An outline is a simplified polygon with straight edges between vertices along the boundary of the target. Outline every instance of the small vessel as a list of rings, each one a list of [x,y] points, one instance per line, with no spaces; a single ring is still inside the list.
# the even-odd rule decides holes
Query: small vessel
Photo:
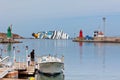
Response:
[[[42,73],[50,75],[54,75],[58,74],[63,73],[64,67],[64,56],[63,56],[60,58],[56,57],[58,56],[53,56],[49,55],[47,56],[45,56],[39,57],[37,62],[38,64],[38,70],[41,74]]]

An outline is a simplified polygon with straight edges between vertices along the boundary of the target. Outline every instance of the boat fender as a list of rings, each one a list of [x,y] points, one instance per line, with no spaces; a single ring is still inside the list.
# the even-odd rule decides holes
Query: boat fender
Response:
[[[30,77],[30,80],[35,80],[35,78],[34,77]]]

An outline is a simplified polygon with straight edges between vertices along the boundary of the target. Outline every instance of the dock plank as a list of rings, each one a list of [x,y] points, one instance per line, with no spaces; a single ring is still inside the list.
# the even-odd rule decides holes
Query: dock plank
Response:
[[[0,78],[2,78],[8,74],[9,72],[10,70],[11,72],[12,68],[0,68]]]
[[[24,62],[15,62],[14,65],[14,69],[16,70],[20,70],[24,69],[24,71],[27,67],[26,68],[26,63]]]
[[[30,76],[34,75],[35,69],[34,63],[33,65],[26,66],[26,63],[24,62],[15,62],[12,68],[11,66],[11,69],[13,69],[13,71],[17,71],[18,75],[26,75]],[[0,80],[29,80],[27,79],[18,79],[15,77],[8,77],[10,78],[6,77],[1,77]],[[1,68],[0,68],[0,74],[1,74],[6,70],[10,68]],[[11,71],[10,75],[14,74],[12,73]],[[15,73],[16,72],[14,72],[14,73]]]
[[[26,66],[26,63],[24,62],[17,62],[15,63],[14,64],[14,69],[17,71],[19,71],[19,74],[23,74],[32,75],[34,74],[35,68],[34,64],[32,65]]]
[[[0,79],[1,80],[29,80],[27,79],[23,79],[11,78],[4,78]]]
[[[27,70],[28,74],[34,74],[35,67],[33,66],[28,66]]]

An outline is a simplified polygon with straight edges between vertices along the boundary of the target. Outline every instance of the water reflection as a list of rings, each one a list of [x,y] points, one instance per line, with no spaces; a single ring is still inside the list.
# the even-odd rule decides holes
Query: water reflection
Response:
[[[0,45],[1,47],[0,46],[1,51],[0,55],[3,57],[10,56],[11,58],[12,54],[12,44],[10,43],[6,44],[2,44]]]
[[[2,58],[8,56],[10,57],[8,58],[12,61],[13,61],[14,51],[13,52],[13,47],[15,47],[15,54],[19,53],[20,51],[18,46],[14,46],[16,45],[11,43],[8,43],[4,44],[0,44],[1,48],[0,46],[0,55]]]
[[[12,54],[11,56],[12,51],[11,53],[12,48],[12,44],[10,43],[8,43],[7,46],[7,50],[8,56],[10,56],[11,58]]]
[[[79,42],[79,46],[82,47],[83,46],[83,42]]]
[[[41,74],[36,74],[36,78],[35,76],[36,79],[34,80],[64,80],[64,74],[60,74],[55,76],[49,76]]]
[[[7,46],[7,51],[10,52],[12,48],[12,44],[10,42]]]
[[[79,42],[80,50],[80,63],[82,63],[82,61],[83,49],[82,51],[83,42]]]
[[[4,49],[0,49],[0,58],[2,58],[3,50]]]
[[[103,72],[105,72],[105,66],[106,68],[105,64],[105,59],[106,61],[105,57],[106,59],[105,55],[106,57],[105,52],[106,54],[105,44],[103,43],[94,43],[95,49],[95,54],[97,54],[101,59],[102,64]]]
[[[90,59],[89,61],[92,61],[93,64],[94,64],[94,61],[98,61],[96,62],[98,63],[94,65],[100,65],[98,66],[101,67],[103,73],[104,71],[105,73],[106,63],[106,44],[104,43],[84,43],[84,44],[83,46],[83,42],[79,42],[79,46],[80,50],[79,48],[80,52],[79,50],[80,55],[79,53],[80,57],[80,63],[84,62],[81,60],[85,60],[86,58],[82,56],[85,55],[83,56],[88,56]],[[90,53],[89,52],[89,51],[94,51]],[[86,54],[87,51],[87,55]],[[91,60],[95,60],[93,61]],[[92,46],[94,47],[91,47]]]

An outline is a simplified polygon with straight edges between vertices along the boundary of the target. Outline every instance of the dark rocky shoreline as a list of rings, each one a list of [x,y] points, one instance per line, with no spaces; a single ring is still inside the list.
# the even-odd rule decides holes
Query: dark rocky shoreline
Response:
[[[17,34],[12,33],[12,38],[8,39],[6,35],[6,33],[0,33],[0,43],[20,43],[22,42],[14,39],[23,39],[25,38]]]
[[[17,34],[12,33],[13,37],[13,39],[23,39],[25,38]],[[6,33],[1,33],[0,31],[0,39],[6,39],[7,37],[6,38]]]

